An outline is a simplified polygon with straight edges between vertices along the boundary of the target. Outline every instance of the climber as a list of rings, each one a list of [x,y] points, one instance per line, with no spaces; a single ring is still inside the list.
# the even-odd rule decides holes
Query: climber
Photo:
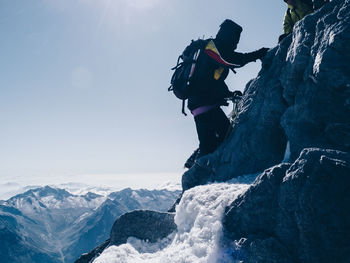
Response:
[[[285,14],[283,24],[283,28],[284,34],[282,34],[279,38],[279,42],[281,42],[285,37],[291,33],[292,33],[295,23],[302,19],[307,15],[313,12],[313,4],[311,0],[285,0],[283,1],[287,4],[288,8]]]
[[[231,124],[220,106],[227,105],[225,98],[235,97],[241,95],[240,91],[231,92],[224,81],[229,73],[230,68],[233,72],[235,68],[241,67],[248,63],[264,57],[269,49],[267,48],[262,48],[254,52],[248,53],[239,53],[234,51],[240,39],[240,35],[243,28],[231,20],[226,19],[220,26],[220,28],[215,38],[206,40],[206,44],[204,50],[197,60],[198,68],[197,78],[192,82],[193,90],[188,98],[188,107],[194,117],[196,127],[199,141],[199,151],[192,156],[192,162],[186,162],[185,167],[189,168],[194,164],[194,160],[213,152],[221,143],[225,138]]]

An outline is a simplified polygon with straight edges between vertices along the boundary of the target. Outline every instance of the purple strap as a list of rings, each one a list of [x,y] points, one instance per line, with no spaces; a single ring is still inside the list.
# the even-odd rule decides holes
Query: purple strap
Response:
[[[207,112],[215,108],[216,106],[217,108],[217,104],[213,105],[203,106],[197,108],[190,112],[193,114],[194,118],[195,117],[199,115]]]

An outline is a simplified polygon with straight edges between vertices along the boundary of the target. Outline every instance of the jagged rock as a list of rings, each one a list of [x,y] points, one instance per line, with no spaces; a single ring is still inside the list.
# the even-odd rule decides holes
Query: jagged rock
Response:
[[[110,243],[110,239],[109,239],[105,241],[105,242],[98,246],[94,249],[88,253],[83,254],[74,262],[77,263],[88,263],[93,262],[94,259],[100,255],[103,251]]]
[[[313,148],[304,150],[294,164],[287,164],[279,165],[267,170],[260,175],[252,187],[243,195],[237,199],[227,208],[224,223],[225,230],[228,236],[239,243],[241,260],[246,262],[349,262],[350,241],[350,212],[349,208],[350,198],[350,154],[333,150],[325,150]]]
[[[176,230],[176,225],[174,222],[174,214],[170,213],[162,213],[153,211],[143,210],[137,210],[123,215],[116,220],[112,228],[110,238],[110,245],[120,245],[126,243],[129,237],[134,237],[142,240],[146,240],[153,243],[160,239],[164,238]]]
[[[308,16],[296,26],[293,35],[293,40],[290,46],[281,80],[284,90],[284,96],[290,106],[283,115],[281,123],[290,142],[291,156],[293,160],[297,157],[301,150],[308,147],[330,148],[345,151],[350,151],[350,109],[349,105],[350,95],[350,49],[349,45],[350,37],[350,1],[335,0],[315,14]]]
[[[309,147],[329,148],[344,151],[350,151],[350,48],[349,44],[350,36],[350,0],[334,0],[316,12],[306,17],[294,26],[293,35],[286,38],[275,48],[271,50],[263,60],[262,69],[256,78],[247,84],[243,98],[239,105],[239,115],[233,133],[214,153],[203,157],[197,161],[196,165],[184,174],[182,180],[183,191],[201,184],[216,181],[225,181],[246,174],[253,174],[280,163],[283,158],[287,141],[290,141],[291,161],[295,160],[302,149]]]
[[[175,213],[176,211],[176,206],[180,203],[183,193],[181,193],[174,203],[168,210],[167,212],[170,213]]]

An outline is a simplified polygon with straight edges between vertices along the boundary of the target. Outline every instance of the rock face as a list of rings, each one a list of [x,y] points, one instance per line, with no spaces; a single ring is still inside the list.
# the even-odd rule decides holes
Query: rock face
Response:
[[[147,240],[151,242],[155,242],[159,239],[165,238],[170,234],[176,230],[176,225],[174,222],[174,214],[170,213],[162,213],[153,211],[145,210],[140,210],[124,214],[120,218],[116,220],[111,230],[110,245],[119,245],[125,243],[129,237],[134,237],[143,240]]]
[[[98,246],[94,249],[88,253],[85,253],[80,256],[75,262],[76,263],[88,263],[93,261],[96,257],[102,253],[105,248],[107,248],[110,242],[110,239],[109,239],[105,241],[105,242]]]
[[[344,151],[350,151],[350,48],[349,44],[350,36],[350,0],[334,0],[318,11],[302,20],[294,27],[293,35],[288,37],[279,45],[270,51],[264,59],[258,77],[249,82],[245,89],[244,96],[239,106],[239,115],[233,132],[217,151],[198,160],[197,164],[183,175],[182,183],[185,190],[198,185],[213,181],[225,181],[241,175],[256,173],[281,162],[284,156],[287,141],[290,141],[291,161],[295,160],[302,149],[309,147],[329,148]]]
[[[350,59],[350,48],[349,44],[350,38],[350,1],[334,1],[315,14],[307,17],[295,28],[292,41],[286,59],[286,64],[281,77],[283,81],[284,95],[290,106],[282,116],[281,124],[290,142],[292,158],[296,158],[302,149],[309,147],[331,148],[349,152],[350,146],[350,69],[349,63]]]
[[[132,212],[126,213],[119,217],[115,222],[111,230],[110,239],[105,242],[101,245],[90,252],[81,256],[75,263],[87,263],[91,262],[108,246],[125,244],[130,236],[132,237],[153,243],[168,236],[177,229],[174,219],[175,213],[164,213],[147,210],[137,210]]]
[[[314,148],[304,150],[296,161],[292,164],[282,164],[267,170],[260,175],[252,187],[242,196],[234,201],[227,209],[224,224],[226,233],[239,244],[233,254],[239,260],[247,262],[349,262],[350,241],[350,154],[332,150],[323,150]]]

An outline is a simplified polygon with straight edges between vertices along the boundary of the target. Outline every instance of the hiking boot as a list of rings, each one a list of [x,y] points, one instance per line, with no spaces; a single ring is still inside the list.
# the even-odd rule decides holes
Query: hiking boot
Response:
[[[196,149],[193,153],[187,160],[184,165],[184,167],[190,169],[194,164],[196,159],[198,158],[200,150],[199,152],[199,148],[197,149]]]

